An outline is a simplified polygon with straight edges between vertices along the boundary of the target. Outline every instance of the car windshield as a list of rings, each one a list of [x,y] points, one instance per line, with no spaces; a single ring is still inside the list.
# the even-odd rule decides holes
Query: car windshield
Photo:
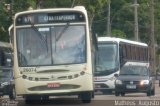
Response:
[[[66,24],[68,25],[63,25],[40,27],[35,26],[23,28],[17,28],[17,38],[18,44],[17,42],[18,47],[17,52],[18,52],[18,56],[19,66],[26,66],[49,65],[68,64],[73,64],[84,63],[86,60],[86,54],[85,47],[86,49],[85,38],[85,25],[72,25]]]
[[[108,75],[116,71],[116,70],[118,66],[118,62],[117,49],[117,44],[113,43],[99,43],[98,46],[98,55],[96,61],[96,70],[95,75]]]
[[[148,67],[142,66],[125,66],[123,67],[122,67],[120,71],[120,75],[133,75],[146,76],[150,73],[149,72],[147,68]]]

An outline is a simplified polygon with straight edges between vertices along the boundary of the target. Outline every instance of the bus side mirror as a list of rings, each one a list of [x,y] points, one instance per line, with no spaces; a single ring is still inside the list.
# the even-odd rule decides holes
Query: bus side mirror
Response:
[[[156,71],[156,79],[159,80],[160,80],[160,71]]]
[[[6,61],[6,65],[8,66],[12,66],[12,60],[9,58],[7,58]]]
[[[97,35],[98,34],[92,33],[92,39],[93,45],[94,45],[96,50],[98,50],[98,42],[97,44],[98,40]]]
[[[118,74],[114,74],[115,77],[117,78],[119,75]]]
[[[8,53],[4,53],[5,57],[4,55],[5,59],[4,57],[4,65],[10,67],[12,66],[12,54]]]

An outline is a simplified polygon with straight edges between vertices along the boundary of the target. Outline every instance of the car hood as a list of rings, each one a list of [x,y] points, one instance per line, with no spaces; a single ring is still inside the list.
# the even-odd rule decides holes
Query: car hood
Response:
[[[145,80],[149,80],[149,76],[138,76],[124,75],[120,75],[117,79],[124,81],[136,81]]]

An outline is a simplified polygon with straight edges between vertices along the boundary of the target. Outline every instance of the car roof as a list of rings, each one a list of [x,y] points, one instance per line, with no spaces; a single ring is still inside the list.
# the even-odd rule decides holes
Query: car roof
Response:
[[[123,65],[126,66],[144,66],[148,68],[149,67],[149,63],[147,62],[127,62]]]

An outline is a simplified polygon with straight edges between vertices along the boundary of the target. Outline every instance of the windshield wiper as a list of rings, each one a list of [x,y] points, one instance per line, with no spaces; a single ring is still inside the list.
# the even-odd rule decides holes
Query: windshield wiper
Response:
[[[47,50],[48,53],[48,48],[46,39],[45,38],[38,30],[32,22],[31,24],[31,29],[32,27],[34,31],[38,34],[38,39],[39,37],[41,42],[42,40],[41,44],[43,45],[44,43]]]
[[[23,56],[25,55],[21,53],[23,52],[18,51],[18,56],[20,60],[19,59],[19,64],[23,66],[27,66],[28,64],[28,62],[25,56]]]
[[[66,24],[62,30],[59,34],[56,39],[56,42],[59,41],[59,40],[67,29],[68,29],[69,25],[69,23],[66,23]]]

